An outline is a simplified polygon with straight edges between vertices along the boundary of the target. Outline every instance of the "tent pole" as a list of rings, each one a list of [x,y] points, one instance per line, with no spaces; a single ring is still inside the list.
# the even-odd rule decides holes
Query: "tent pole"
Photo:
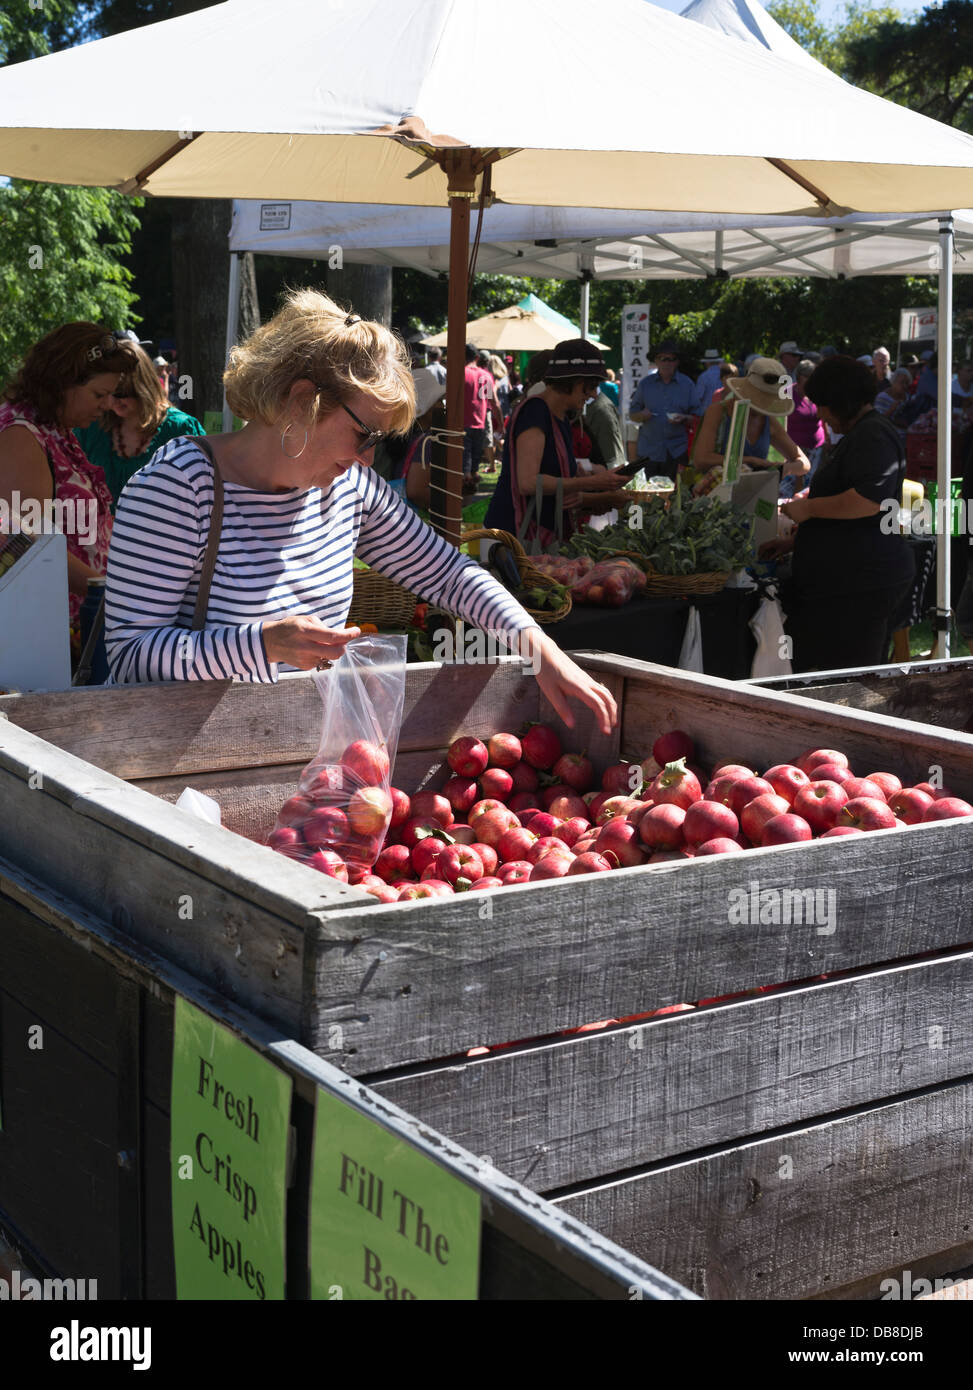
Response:
[[[470,204],[475,195],[475,175],[472,150],[464,148],[447,153],[443,164],[447,175],[450,218],[446,393],[447,425],[451,445],[463,438],[464,414],[465,350],[469,295],[468,272],[470,249]],[[437,519],[436,525],[447,541],[455,545],[460,543],[462,515],[462,498],[460,476],[462,455],[457,447],[448,450],[447,487],[444,519]]]
[[[232,252],[230,259],[230,267],[227,315],[225,363],[228,364],[230,351],[236,342],[238,327],[241,274],[241,252]],[[224,389],[222,412],[222,427],[224,432],[231,432],[233,428],[233,414],[228,405]]]
[[[584,339],[589,339],[590,309],[590,289],[593,273],[590,268],[583,268],[581,274],[580,301],[580,336]]]
[[[953,235],[953,217],[945,214],[939,221],[940,264],[938,294],[937,369],[938,392],[937,465],[937,576],[936,638],[938,657],[950,658],[950,613],[951,507],[950,496],[952,412],[951,396]]]

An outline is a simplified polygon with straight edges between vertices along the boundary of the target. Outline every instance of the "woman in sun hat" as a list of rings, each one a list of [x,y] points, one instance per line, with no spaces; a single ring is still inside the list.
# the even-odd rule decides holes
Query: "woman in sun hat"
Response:
[[[537,536],[545,547],[574,530],[570,515],[557,516],[556,498],[560,490],[565,511],[580,507],[587,512],[616,505],[615,485],[619,479],[616,470],[601,468],[579,473],[573,448],[569,412],[579,411],[607,377],[601,353],[584,339],[562,341],[554,348],[543,370],[542,388],[515,408],[505,440],[501,473],[483,525],[517,534],[522,541],[532,542]],[[538,487],[543,495],[538,518],[536,501]]]
[[[737,400],[749,401],[751,408],[748,420],[743,464],[750,468],[779,467],[767,461],[771,444],[786,460],[784,475],[803,475],[809,471],[810,463],[802,450],[789,436],[778,418],[789,415],[794,409],[792,380],[780,362],[774,359],[758,357],[752,361],[745,377],[727,377],[723,396],[713,401],[704,414],[695,442],[692,462],[694,471],[687,479],[698,494],[708,491],[718,479],[722,467],[733,407]]]

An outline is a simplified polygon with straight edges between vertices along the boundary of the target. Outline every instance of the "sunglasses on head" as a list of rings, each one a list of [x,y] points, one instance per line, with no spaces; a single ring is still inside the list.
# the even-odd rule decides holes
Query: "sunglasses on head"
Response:
[[[125,332],[116,330],[105,334],[99,339],[97,344],[88,350],[86,354],[87,360],[93,361],[103,356],[115,354],[124,346],[132,349],[135,345]]]
[[[674,355],[662,355],[655,360],[662,362],[677,362],[678,358]]]

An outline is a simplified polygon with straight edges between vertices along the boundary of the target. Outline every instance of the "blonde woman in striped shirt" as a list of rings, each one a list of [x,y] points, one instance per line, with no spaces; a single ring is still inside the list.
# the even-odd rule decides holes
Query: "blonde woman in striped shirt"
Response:
[[[533,662],[539,683],[559,715],[571,725],[570,698],[589,704],[606,732],[618,716],[611,694],[569,659],[492,576],[437,535],[369,469],[372,447],[385,434],[406,432],[413,419],[415,398],[407,350],[387,328],[344,311],[317,291],[293,292],[276,316],[232,352],[225,380],[228,403],[248,424],[239,432],[209,437],[223,486],[224,512],[204,627],[191,631],[214,503],[214,469],[199,441],[181,437],[165,445],[127,484],[118,502],[108,566],[106,640],[112,683],[217,679],[274,682],[280,671],[311,669],[340,656],[359,629],[343,627],[351,603],[354,555],[410,590],[493,633]]]

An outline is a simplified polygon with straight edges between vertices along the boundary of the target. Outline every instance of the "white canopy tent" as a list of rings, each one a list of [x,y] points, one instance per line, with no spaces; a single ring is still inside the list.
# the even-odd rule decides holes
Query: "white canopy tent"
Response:
[[[596,25],[584,0],[493,0],[488,7],[457,0],[282,0],[229,0],[221,5],[6,68],[0,76],[0,174],[154,195],[331,200],[450,207],[450,353],[459,358],[465,322],[470,204],[488,193],[509,204],[566,207],[583,196],[588,207],[812,217],[871,211],[885,215],[973,204],[973,138],[839,82],[834,76],[725,37],[638,0],[602,0]],[[576,101],[572,72],[617,70],[621,41],[625,51],[654,55],[651,94],[636,77],[618,82],[595,104]],[[118,74],[166,71],[166,125],[146,119],[146,106],[118,99]],[[510,62],[510,35],[544,67],[532,80]],[[450,430],[462,428],[462,381],[451,373],[447,398]],[[447,499],[446,534],[458,536],[459,492]],[[647,96],[656,109],[679,111],[678,121],[646,121]],[[769,120],[767,112],[814,111],[814,121]],[[941,238],[950,262],[951,228]]]

